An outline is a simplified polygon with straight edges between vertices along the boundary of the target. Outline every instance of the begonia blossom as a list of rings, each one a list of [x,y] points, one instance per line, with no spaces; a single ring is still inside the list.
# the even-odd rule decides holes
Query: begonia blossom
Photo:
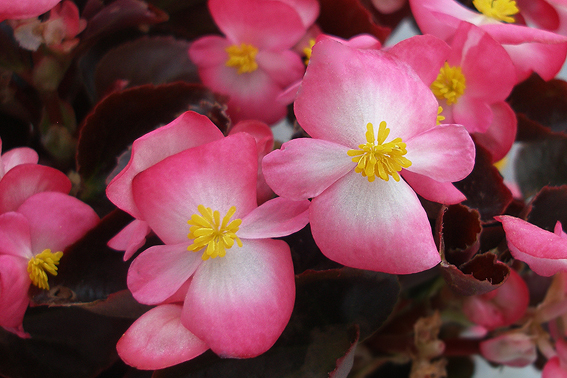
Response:
[[[32,284],[41,289],[49,289],[48,274],[57,276],[57,266],[65,248],[76,241],[97,224],[99,218],[89,206],[75,198],[59,192],[41,192],[28,198],[14,211],[7,212],[0,215],[0,326],[22,337],[28,337],[22,326],[23,317],[29,303],[28,290]]]
[[[150,247],[133,260],[128,273],[128,286],[136,300],[144,304],[161,305],[133,324],[134,330],[126,333],[117,346],[120,357],[129,364],[143,369],[156,369],[182,362],[202,353],[204,344],[222,357],[248,358],[261,354],[273,345],[285,327],[290,317],[295,297],[294,271],[289,248],[285,242],[270,238],[288,235],[304,227],[308,220],[309,201],[296,201],[280,198],[271,199],[258,207],[256,198],[258,154],[254,138],[245,132],[236,134],[185,150],[166,158],[137,174],[132,181],[132,194],[137,210],[155,233],[166,244]],[[163,361],[155,355],[161,350],[155,344],[166,344],[173,355]],[[154,335],[155,327],[139,326],[147,322],[169,324]],[[143,340],[151,340],[150,347],[142,352]],[[177,332],[182,325],[187,331]],[[185,345],[176,350],[175,345]]]
[[[257,119],[270,124],[275,123],[286,115],[286,106],[275,101],[285,88],[300,79],[304,72],[304,66],[300,56],[290,49],[300,40],[307,30],[301,17],[295,9],[286,3],[278,1],[250,0],[209,0],[209,10],[216,24],[225,36],[205,36],[193,42],[189,49],[189,56],[196,65],[202,82],[213,91],[229,96],[228,113],[234,122],[244,119]]]
[[[525,367],[535,362],[537,358],[537,352],[534,337],[521,332],[512,332],[495,337],[481,342],[479,346],[481,355],[488,360],[497,363],[509,366],[518,367]]]
[[[0,22],[9,19],[24,19],[38,16],[48,11],[62,0],[20,0],[16,1],[10,0],[2,0],[0,3]]]
[[[106,189],[107,197],[119,208],[127,212],[136,219],[128,225],[108,243],[111,248],[125,251],[124,260],[129,259],[145,242],[145,237],[151,231],[138,210],[133,198],[131,184],[134,177],[140,172],[170,156],[193,147],[223,138],[223,134],[212,122],[209,118],[192,111],[187,111],[167,125],[146,134],[134,141],[130,158],[127,166],[111,180]],[[267,125],[258,121],[243,121],[233,126],[229,133],[245,131],[256,138],[259,160],[273,148],[273,134]],[[261,169],[258,173],[258,200],[260,204],[270,198],[273,194],[265,182]]]
[[[538,274],[544,276],[551,276],[560,271],[567,271],[567,236],[563,230],[560,222],[556,223],[553,233],[538,227],[521,219],[515,217],[502,215],[495,218],[501,222],[506,234],[506,239],[509,250],[513,257],[528,264],[531,269]]]
[[[493,1],[485,0],[475,0],[473,3],[480,12],[476,12],[453,0],[410,0],[411,9],[419,27],[422,32],[434,35],[447,41],[455,32],[462,20],[477,25],[489,34],[506,49],[516,67],[517,81],[523,81],[534,71],[546,80],[552,79],[561,68],[567,54],[567,38],[554,33],[513,23],[519,10],[514,1],[506,0]]]
[[[53,168],[37,164],[39,158],[37,154],[33,149],[25,147],[11,149],[0,156],[0,214],[10,211],[14,211],[28,198],[37,193],[47,191],[55,191],[64,193],[68,193],[71,188],[71,183],[65,174]],[[0,139],[0,149],[2,145]]]
[[[295,104],[295,112],[299,123],[311,137],[291,140],[264,158],[263,169],[267,182],[278,195],[297,200],[313,198],[310,209],[311,230],[316,243],[327,257],[347,266],[398,274],[419,272],[435,266],[440,260],[427,216],[415,193],[402,178],[409,172],[417,183],[421,177],[432,182],[452,182],[466,177],[474,165],[474,145],[466,130],[461,125],[436,125],[438,104],[431,91],[408,65],[389,54],[375,50],[354,49],[334,40],[323,40],[316,44]]]
[[[524,314],[529,304],[529,292],[526,284],[520,275],[511,269],[506,282],[496,289],[484,294],[466,297],[463,303],[463,311],[469,320],[476,324],[484,327],[489,330],[511,325],[520,319]]]
[[[557,355],[549,359],[545,365],[542,371],[542,378],[567,378],[567,343],[564,339],[560,339],[556,341],[556,346]]]

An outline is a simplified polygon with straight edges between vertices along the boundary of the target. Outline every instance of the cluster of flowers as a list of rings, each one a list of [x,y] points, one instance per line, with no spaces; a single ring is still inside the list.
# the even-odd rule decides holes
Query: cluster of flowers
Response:
[[[473,1],[477,13],[451,0],[411,0],[412,13],[424,35],[415,36],[388,48],[367,34],[345,40],[322,34],[315,23],[320,9],[317,0],[208,0],[209,11],[223,36],[206,36],[193,41],[187,54],[197,67],[202,83],[213,91],[228,96],[227,111],[234,123],[225,137],[209,118],[191,111],[134,141],[128,165],[110,181],[105,192],[114,205],[135,219],[108,243],[113,248],[124,251],[128,261],[144,244],[151,231],[164,243],[142,251],[130,264],[127,285],[137,302],[154,306],[134,323],[116,345],[123,361],[140,369],[159,369],[187,361],[210,349],[221,357],[246,358],[262,354],[276,342],[290,319],[295,299],[294,271],[289,246],[278,238],[297,232],[309,223],[315,243],[326,257],[345,266],[394,274],[412,274],[432,268],[442,262],[427,215],[418,196],[445,205],[458,204],[467,198],[452,184],[468,176],[475,165],[475,142],[489,150],[495,163],[507,155],[516,137],[516,116],[506,101],[514,86],[535,72],[548,81],[556,75],[567,56],[566,7],[555,1]],[[26,338],[22,325],[30,284],[49,290],[47,273],[56,274],[62,251],[96,225],[99,218],[90,207],[70,195],[71,181],[58,170],[37,164],[38,156],[32,149],[19,148],[2,155],[0,190],[0,326]],[[70,51],[85,26],[71,2],[21,1],[0,12],[0,19],[26,19],[52,9],[48,20],[13,21],[14,32],[23,47],[33,50],[43,43],[58,51]],[[500,216],[512,255],[543,277],[567,271],[567,243],[560,222],[553,234],[512,216]],[[535,362],[537,345],[549,360],[544,373],[549,377],[567,366],[567,341],[557,332],[555,345],[533,335],[537,327],[529,325],[518,331],[485,341],[480,350],[487,358],[500,363],[523,366]],[[465,301],[464,312],[486,332],[519,321],[528,307],[528,294],[521,277],[513,271],[507,283],[497,290]],[[310,137],[293,139],[274,151],[270,126],[283,118],[292,101],[297,122]],[[556,275],[555,293],[535,316],[541,324],[564,314],[565,278],[564,273]]]

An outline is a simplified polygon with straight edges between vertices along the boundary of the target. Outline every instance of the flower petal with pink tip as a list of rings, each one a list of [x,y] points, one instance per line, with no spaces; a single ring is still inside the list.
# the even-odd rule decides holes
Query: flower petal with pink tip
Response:
[[[30,197],[16,210],[27,218],[30,229],[32,254],[36,255],[49,248],[53,253],[64,250],[67,246],[75,242],[84,235],[99,222],[99,217],[91,207],[74,197],[58,192],[41,192]]]
[[[415,194],[404,181],[396,182],[392,179],[388,181],[378,179],[372,183],[353,171],[336,182],[320,195],[312,200],[310,220],[313,237],[323,253],[332,260],[351,267],[395,274],[406,274],[418,272],[431,268],[440,262],[440,256],[434,243],[430,225],[424,210]]]
[[[16,166],[5,174],[0,181],[0,213],[11,211],[15,211],[26,199],[39,192],[51,191],[64,193],[68,193],[71,188],[71,183],[65,174],[53,168],[35,164],[24,164]]]
[[[495,218],[501,222],[506,233],[506,238],[511,254],[517,259],[526,262],[535,273],[544,276],[550,276],[560,271],[567,271],[567,239],[560,234],[552,233],[542,229],[521,219],[509,216],[499,216]]]
[[[266,202],[252,211],[243,218],[238,234],[239,238],[254,239],[260,239],[280,237],[289,235],[303,228],[308,222],[309,215],[308,211],[310,204],[309,200],[299,201],[295,201],[279,197]]]
[[[144,245],[146,241],[146,237],[150,232],[151,230],[145,221],[135,219],[111,239],[106,243],[109,247],[119,251],[125,251],[123,257],[124,261],[130,259],[136,251]]]
[[[222,138],[223,134],[207,117],[190,111],[184,113],[166,126],[161,127],[137,139],[132,146],[132,154],[128,165],[108,185],[106,191],[107,196],[116,206],[137,218],[141,217],[135,205],[132,195],[132,179],[140,172],[169,156],[173,155],[184,150]]]
[[[448,205],[459,203],[467,199],[465,195],[458,190],[451,182],[442,182],[436,181],[430,178],[407,170],[402,170],[401,175],[403,178],[412,188],[416,193],[428,200]]]
[[[18,165],[25,164],[37,164],[39,157],[36,151],[30,148],[25,147],[21,147],[10,150],[3,154],[1,158],[3,167],[4,174],[14,167]]]
[[[307,28],[313,24],[316,20],[319,14],[320,6],[318,0],[278,0],[292,7],[298,14],[300,16],[304,26]]]
[[[31,283],[27,271],[27,260],[22,258],[8,255],[0,255],[0,326],[7,328],[12,332],[19,334],[21,337],[24,334],[22,326],[23,317],[29,303],[28,290]]]
[[[2,0],[0,3],[0,22],[6,19],[23,19],[36,17],[48,11],[62,0],[20,0],[16,1],[10,0]]]
[[[466,129],[460,125],[441,125],[405,141],[407,146],[407,153],[405,157],[410,160],[412,164],[406,170],[426,176],[434,180],[442,182],[451,182],[458,181],[464,178],[471,172],[474,165],[475,157],[475,146]]]
[[[186,250],[191,243],[188,238],[186,243],[173,245],[161,245],[151,247],[141,253],[132,263],[128,271],[128,275],[127,279],[128,287],[137,301],[144,304],[154,305],[163,302],[174,294],[189,278],[202,263],[201,254]]]
[[[475,141],[480,144],[490,152],[492,156],[492,161],[496,162],[504,158],[510,150],[515,140],[517,129],[517,121],[515,113],[507,102],[501,101],[490,105],[493,116],[491,126],[483,133],[475,133]]]
[[[315,197],[344,175],[353,170],[356,165],[347,154],[348,147],[321,139],[297,138],[283,144],[281,149],[275,150],[264,158],[262,162],[264,175],[268,184],[278,195],[296,200],[300,200]]]
[[[327,39],[319,42],[313,48],[313,53],[295,103],[295,111],[298,121],[302,127],[311,137],[329,141],[353,148],[365,142],[366,125],[371,122],[377,130],[380,122],[385,121],[391,130],[389,140],[399,137],[405,140],[434,127],[438,108],[437,101],[431,91],[409,66],[380,51],[355,49],[333,40]]]
[[[158,306],[148,311],[134,322],[117,343],[117,351],[122,360],[129,365],[142,370],[153,370],[166,368],[194,358],[207,350],[208,346],[184,327],[181,323],[180,318],[182,306],[173,304]]]
[[[221,258],[206,260],[199,268],[194,275],[185,300],[181,317],[183,325],[208,344],[211,349],[221,357],[248,358],[256,356],[266,351],[274,344],[289,321],[294,304],[295,294],[294,272],[289,248],[285,242],[271,239],[255,240],[243,240],[243,247],[234,246]]]
[[[28,221],[25,216],[16,212],[8,212],[0,215],[0,254],[5,254],[28,259],[33,257],[31,245],[30,228]]]
[[[537,352],[534,337],[523,333],[511,333],[498,336],[494,338],[483,341],[479,344],[481,355],[490,361],[508,366],[517,367],[524,367],[534,363],[537,358]]]
[[[151,228],[165,244],[178,244],[186,241],[189,228],[187,222],[193,214],[197,214],[199,204],[217,211],[224,216],[232,206],[237,207],[233,219],[240,218],[247,214],[256,207],[257,151],[254,138],[246,133],[238,133],[210,143],[185,150],[167,158],[138,174],[132,182],[133,197],[140,212]]]

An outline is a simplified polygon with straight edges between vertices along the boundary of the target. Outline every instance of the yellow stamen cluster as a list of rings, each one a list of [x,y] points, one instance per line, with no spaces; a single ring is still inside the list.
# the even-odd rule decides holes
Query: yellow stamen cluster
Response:
[[[442,115],[441,114],[443,110],[443,109],[440,105],[438,108],[437,116],[436,125],[440,125],[442,121],[446,119],[447,118]]]
[[[441,68],[437,78],[431,85],[431,89],[436,97],[441,100],[444,98],[449,106],[457,102],[458,98],[463,94],[466,88],[466,82],[465,77],[462,73],[460,66],[451,67],[446,61],[444,65]]]
[[[221,221],[219,211],[199,205],[198,210],[200,214],[193,214],[188,222],[191,227],[189,231],[188,238],[193,239],[193,243],[187,249],[191,251],[197,252],[206,247],[201,259],[206,260],[210,258],[223,257],[226,255],[226,249],[233,247],[235,240],[240,248],[243,244],[236,234],[242,221],[241,219],[229,220],[237,210],[233,205]]]
[[[312,51],[312,49],[316,41],[314,40],[316,39],[310,39],[309,42],[309,46],[304,48],[303,51],[303,52],[305,56],[304,62],[306,66],[308,65],[311,57]]]
[[[367,130],[365,134],[367,143],[358,145],[359,149],[352,149],[347,152],[348,156],[353,156],[352,161],[357,163],[354,172],[361,173],[363,177],[367,177],[369,182],[373,182],[376,176],[386,181],[392,176],[396,182],[400,180],[398,172],[407,167],[411,166],[411,161],[404,157],[407,152],[406,145],[401,138],[396,138],[390,142],[384,143],[390,132],[386,126],[386,122],[382,121],[380,124],[377,138],[375,139],[373,126],[371,122],[367,124]]]
[[[255,59],[258,52],[258,49],[252,45],[243,43],[240,46],[236,45],[231,45],[224,50],[227,52],[229,58],[226,62],[226,66],[231,67],[237,68],[237,73],[240,74],[245,73],[249,73],[254,71],[259,67]]]
[[[512,16],[519,12],[516,1],[508,0],[473,0],[473,4],[479,12],[483,13],[485,16],[490,17],[497,20],[502,21],[509,23],[514,23],[516,19]]]
[[[58,269],[57,266],[64,253],[60,251],[53,254],[50,249],[45,249],[39,254],[31,258],[28,263],[27,269],[30,278],[33,284],[41,289],[49,290],[48,278],[46,272],[46,271],[55,277]]]

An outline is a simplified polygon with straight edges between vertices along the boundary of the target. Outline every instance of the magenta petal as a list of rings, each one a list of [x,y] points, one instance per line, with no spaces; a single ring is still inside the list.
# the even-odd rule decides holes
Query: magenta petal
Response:
[[[307,28],[313,24],[316,20],[319,14],[319,2],[316,0],[278,0],[292,7],[298,14],[300,16],[304,26]]]
[[[68,246],[78,240],[99,222],[99,218],[92,208],[78,199],[74,197],[58,192],[41,192],[29,198],[18,208],[18,212],[25,216],[28,220],[30,227],[32,254],[40,254],[45,249],[50,249],[54,253],[58,251],[62,251]]]
[[[300,200],[315,197],[345,174],[354,169],[356,165],[347,154],[348,147],[324,140],[307,138],[298,138],[285,143],[278,149],[265,156],[262,162],[263,171],[267,184],[280,196],[296,200]]]
[[[368,123],[372,123],[377,131],[380,122],[385,121],[391,130],[390,139],[401,137],[403,141],[433,127],[437,116],[438,102],[431,91],[407,64],[394,59],[386,53],[380,51],[355,49],[331,39],[323,39],[314,46],[312,55],[295,103],[295,112],[299,123],[310,136],[354,148],[366,142],[365,135]]]
[[[220,36],[204,36],[194,41],[190,46],[188,52],[190,59],[199,67],[210,67],[220,65],[224,65],[228,59],[228,54],[225,49],[232,44],[227,39]]]
[[[450,48],[444,41],[432,35],[418,35],[401,41],[396,44],[386,51],[411,66],[426,85],[433,83],[437,77],[440,69],[443,65],[449,54]]]
[[[189,278],[194,273],[198,266],[202,263],[201,254],[186,250],[190,243],[188,239],[185,244],[167,245],[162,245],[150,247],[135,258],[129,268],[127,280],[128,286],[134,297],[138,302],[151,305],[161,303],[174,294]]]
[[[238,235],[240,238],[251,239],[258,239],[287,236],[301,229],[308,223],[310,202],[308,200],[300,201],[295,201],[279,197],[268,201],[250,212],[248,215],[243,218]]]
[[[305,71],[303,63],[300,56],[291,50],[285,50],[276,52],[266,51],[259,52],[256,59],[260,69],[267,73],[271,79],[283,89],[301,79]]]
[[[134,200],[143,217],[165,244],[178,244],[186,241],[189,228],[187,222],[193,214],[197,214],[199,204],[217,211],[224,216],[232,206],[237,207],[233,219],[241,218],[257,207],[256,199],[257,165],[257,148],[254,138],[246,133],[238,133],[216,141],[189,149],[169,157],[138,174],[132,182]]]
[[[306,29],[299,15],[291,6],[278,1],[252,0],[209,0],[208,4],[212,17],[219,28],[233,44],[246,43],[251,44],[260,50],[280,50],[292,48],[305,33]]]
[[[466,177],[473,169],[475,158],[475,146],[470,136],[465,128],[460,125],[440,125],[432,129],[406,141],[407,147],[407,151],[406,158],[413,162],[406,170],[426,176],[434,180],[442,182],[453,182],[458,181]]]
[[[0,22],[6,19],[23,19],[36,17],[48,11],[62,0],[21,0],[17,1],[5,0],[0,3]]]
[[[485,132],[489,127],[492,122],[492,112],[490,106],[482,99],[471,98],[465,95],[463,95],[453,107],[452,110],[452,120],[454,123],[463,125],[469,133],[479,132],[480,133]]]
[[[493,162],[496,162],[504,158],[510,150],[515,140],[517,129],[517,121],[515,113],[507,102],[501,101],[490,105],[493,115],[492,123],[486,132],[474,134],[476,142],[483,146],[491,153]]]
[[[247,358],[256,356],[268,350],[276,341],[289,321],[294,304],[295,294],[294,272],[289,248],[284,241],[264,239],[262,240],[243,240],[243,247],[235,246],[228,251],[225,257],[208,260],[203,263],[194,275],[185,300],[182,316],[182,323],[197,336],[207,343],[212,350],[222,357]]]
[[[313,237],[323,253],[332,260],[351,267],[394,274],[406,274],[418,272],[431,268],[440,262],[440,256],[434,243],[430,225],[427,216],[416,195],[404,181],[396,182],[392,179],[386,182],[380,179],[370,182],[359,174],[353,171],[335,183],[312,201],[310,219]]]
[[[131,258],[134,253],[145,244],[146,237],[151,230],[148,225],[147,222],[136,219],[122,229],[119,233],[109,240],[107,244],[109,247],[119,251],[125,251],[123,258],[125,261]]]
[[[24,258],[27,259],[33,257],[31,245],[31,240],[29,223],[25,216],[16,212],[9,212],[0,215],[0,254],[6,254]]]
[[[506,238],[510,251],[514,258],[526,262],[535,273],[544,276],[550,276],[560,271],[567,271],[567,240],[558,235],[542,229],[521,219],[509,216],[499,216],[495,218],[501,222],[506,233]]]
[[[135,175],[169,156],[173,155],[184,150],[223,138],[222,132],[206,116],[190,111],[184,113],[169,124],[147,134],[139,138],[133,143],[131,159],[125,169],[120,172],[108,185],[106,191],[107,197],[118,207],[136,217],[140,219],[140,215],[135,205],[132,195],[131,183]]]
[[[402,171],[402,176],[415,192],[426,199],[432,201],[448,205],[459,203],[467,199],[460,191],[450,182],[442,182],[436,181],[428,177],[405,170]]]
[[[567,369],[564,369],[562,365],[558,356],[555,356],[547,361],[542,371],[542,378],[567,378]]]
[[[13,149],[3,154],[1,158],[3,167],[4,173],[8,172],[9,170],[18,165],[25,164],[37,164],[39,157],[36,151],[30,148],[24,147]]]
[[[29,303],[28,290],[31,283],[27,271],[27,261],[23,258],[5,255],[0,255],[0,326],[8,328],[13,328],[15,333],[23,333],[22,324],[24,315]]]
[[[26,199],[35,194],[40,192],[49,191],[68,193],[71,188],[71,183],[65,174],[53,168],[35,164],[24,164],[16,166],[5,174],[0,181],[0,213],[11,211],[15,211]]]
[[[122,360],[135,368],[143,370],[153,370],[166,368],[194,358],[207,350],[208,346],[184,327],[180,322],[181,305],[168,304],[156,307],[148,311],[134,322],[117,343],[117,351]]]

